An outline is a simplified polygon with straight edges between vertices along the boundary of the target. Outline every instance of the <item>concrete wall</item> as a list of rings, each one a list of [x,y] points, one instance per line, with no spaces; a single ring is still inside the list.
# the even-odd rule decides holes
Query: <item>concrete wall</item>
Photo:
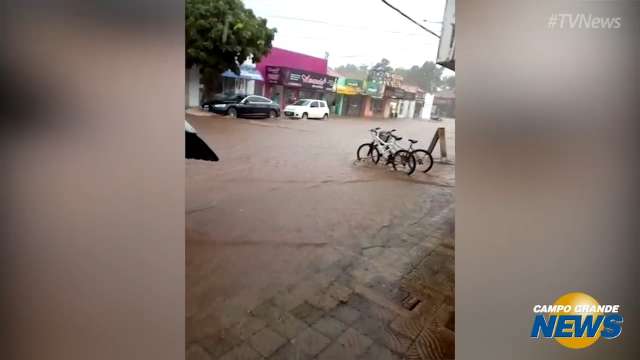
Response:
[[[415,100],[411,100],[413,101],[409,101],[408,108],[407,118],[413,118],[415,111],[415,107],[416,103]]]
[[[397,108],[400,109],[400,108],[403,110],[398,112],[398,118],[412,118],[414,112],[415,106],[415,101],[411,100],[398,100],[399,107]]]
[[[381,115],[385,118],[389,118],[391,115],[391,107],[392,99],[388,98],[384,98],[383,103],[383,111]]]
[[[433,104],[434,95],[432,94],[426,94],[425,97],[425,101],[421,116],[421,118],[425,119],[429,119],[430,118]]]
[[[372,110],[372,98],[366,95],[363,99],[363,105],[362,103],[363,108],[363,112],[362,113],[364,117],[372,117],[374,114]]]
[[[436,62],[437,63],[450,69],[455,71],[455,0],[447,0],[443,16],[443,21],[440,40]]]
[[[185,107],[200,107],[200,74],[198,69],[195,65],[189,69],[185,69]]]

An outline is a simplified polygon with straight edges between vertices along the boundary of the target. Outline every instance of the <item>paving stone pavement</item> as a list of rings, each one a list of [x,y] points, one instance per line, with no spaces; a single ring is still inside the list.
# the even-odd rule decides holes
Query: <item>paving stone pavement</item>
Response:
[[[296,284],[280,290],[250,311],[245,319],[221,334],[196,341],[187,350],[187,360],[211,359],[333,359],[453,359],[455,339],[454,313],[454,261],[452,208],[448,208],[441,216],[451,220],[439,224],[424,241],[407,236],[402,242],[383,241],[380,246],[360,249],[359,254],[344,250],[348,260],[341,259],[318,271],[302,277]],[[403,307],[403,301],[411,297],[414,309]]]

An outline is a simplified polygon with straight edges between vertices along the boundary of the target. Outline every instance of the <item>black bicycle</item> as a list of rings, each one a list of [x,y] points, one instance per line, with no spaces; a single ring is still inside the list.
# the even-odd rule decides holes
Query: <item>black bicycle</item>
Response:
[[[411,153],[415,159],[416,163],[416,170],[421,172],[426,173],[433,167],[433,159],[431,153],[424,149],[413,149],[413,145],[417,143],[419,140],[409,139],[408,140],[410,144],[408,149]]]

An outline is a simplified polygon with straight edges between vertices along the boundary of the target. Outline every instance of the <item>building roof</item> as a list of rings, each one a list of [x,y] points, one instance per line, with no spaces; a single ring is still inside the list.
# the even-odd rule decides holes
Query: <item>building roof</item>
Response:
[[[237,78],[253,80],[264,81],[264,79],[260,73],[253,67],[243,65],[240,68],[240,75],[237,75],[230,70],[225,71],[222,75],[224,77]]]
[[[338,72],[331,68],[327,67],[327,75],[335,77],[346,77],[344,76]]]
[[[418,92],[424,93],[425,91],[420,88],[420,87],[412,85],[404,84],[400,86],[402,87],[401,88],[407,92],[414,93],[420,93]]]
[[[455,98],[455,89],[447,89],[436,92],[434,95],[435,97],[446,98]]]

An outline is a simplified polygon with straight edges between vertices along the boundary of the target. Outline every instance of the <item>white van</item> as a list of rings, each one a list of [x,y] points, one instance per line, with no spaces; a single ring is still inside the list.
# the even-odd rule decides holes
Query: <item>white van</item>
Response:
[[[305,119],[309,118],[322,119],[328,119],[329,115],[329,108],[326,101],[322,100],[308,99],[300,99],[292,104],[285,107],[284,112],[284,116],[292,118],[296,118]]]

